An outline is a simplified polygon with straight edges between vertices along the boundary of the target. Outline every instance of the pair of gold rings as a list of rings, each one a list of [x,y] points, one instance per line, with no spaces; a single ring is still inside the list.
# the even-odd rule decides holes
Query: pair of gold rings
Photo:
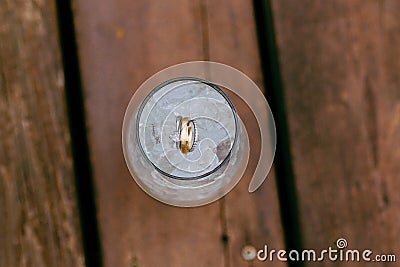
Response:
[[[177,119],[177,128],[179,139],[177,143],[178,148],[179,148],[182,153],[186,154],[193,151],[196,145],[197,141],[197,136],[196,121],[187,117],[183,117],[179,116]]]

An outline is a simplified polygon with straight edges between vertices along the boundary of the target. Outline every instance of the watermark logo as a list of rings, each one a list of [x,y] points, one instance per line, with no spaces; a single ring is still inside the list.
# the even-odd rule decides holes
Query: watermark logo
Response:
[[[336,242],[336,245],[338,249],[343,249],[347,247],[348,245],[347,240],[343,238],[339,238]]]
[[[360,250],[358,249],[348,249],[348,241],[344,238],[339,238],[336,242],[336,247],[328,247],[327,249],[317,250],[313,249],[295,250],[291,250],[289,251],[281,249],[282,250],[271,249],[266,245],[257,251],[253,246],[245,246],[242,250],[242,258],[249,261],[256,259],[263,262],[270,261],[270,262],[277,261],[307,262],[323,262],[321,261],[343,262],[396,262],[396,255],[388,253],[384,254],[378,254],[369,249]]]
[[[266,98],[256,83],[243,73],[227,65],[208,61],[194,61],[171,66],[153,75],[140,86],[132,97],[125,113],[122,130],[122,143],[124,156],[130,172],[137,183],[148,194],[158,200],[171,205],[183,207],[193,207],[207,204],[224,196],[236,185],[243,176],[252,150],[260,151],[256,167],[248,186],[248,193],[256,191],[265,180],[272,166],[276,145],[276,134],[274,118]],[[250,109],[255,121],[247,120],[245,113],[241,113],[236,108],[244,106]],[[260,134],[250,146],[248,134],[258,126]],[[232,102],[228,95],[234,96]]]

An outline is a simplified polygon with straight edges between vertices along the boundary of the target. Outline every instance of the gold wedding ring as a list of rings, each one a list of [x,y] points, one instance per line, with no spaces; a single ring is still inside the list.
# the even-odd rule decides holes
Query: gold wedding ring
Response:
[[[195,147],[197,140],[197,136],[196,121],[191,119],[187,117],[178,117],[177,120],[178,132],[179,138],[178,147],[181,151],[182,153],[186,154],[193,151]]]

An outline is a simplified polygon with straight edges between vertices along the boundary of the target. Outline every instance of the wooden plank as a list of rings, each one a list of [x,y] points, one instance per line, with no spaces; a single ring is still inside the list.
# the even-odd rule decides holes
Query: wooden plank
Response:
[[[70,140],[66,110],[63,70],[60,58],[60,48],[58,43],[54,1],[0,1],[0,8],[0,163],[0,266],[84,266],[84,260],[77,208]]]
[[[195,209],[187,209],[168,206],[157,201],[146,195],[134,182],[129,173],[122,155],[121,146],[121,132],[123,115],[132,94],[142,82],[156,72],[168,66],[185,61],[203,59],[202,34],[199,3],[189,1],[134,1],[123,0],[114,2],[106,1],[75,1],[75,11],[76,25],[88,122],[90,152],[92,157],[94,179],[97,195],[98,214],[104,266],[190,266],[195,263],[199,266],[224,266],[223,245],[221,241],[220,212],[218,203]]]
[[[170,1],[166,3],[159,1],[134,1],[120,0],[112,3],[104,1],[75,1],[75,14],[88,120],[89,138],[97,196],[101,239],[105,266],[166,266],[233,266],[246,264],[240,257],[240,249],[248,242],[259,247],[273,238],[279,246],[282,242],[277,201],[274,192],[274,181],[270,179],[271,186],[251,195],[247,193],[249,174],[229,198],[203,207],[188,209],[169,207],[154,200],[141,191],[131,179],[122,156],[120,136],[123,113],[134,90],[149,76],[167,66],[184,61],[208,59],[221,60],[244,69],[260,82],[260,76],[255,34],[250,1],[243,3],[246,11],[242,16],[239,10],[244,7],[237,1],[234,7],[226,9],[231,3],[226,2],[218,14],[214,13],[215,4],[210,2]],[[245,23],[253,27],[249,34],[243,32],[248,29],[242,27],[239,34],[231,28],[230,12],[234,12],[237,17],[237,24]],[[228,54],[222,55],[221,48],[230,47],[235,40],[241,44]],[[227,26],[232,36],[224,33],[222,38],[217,37]],[[234,64],[235,53],[243,54],[238,64]],[[214,16],[223,17],[222,21],[215,20]],[[271,205],[265,205],[263,201],[271,201]],[[249,35],[251,40],[245,40]]]
[[[238,185],[226,198],[225,208],[227,229],[229,240],[229,260],[230,266],[243,266],[245,263],[241,255],[241,249],[246,245],[251,245],[258,249],[264,248],[264,244],[279,249],[285,248],[281,223],[278,199],[274,173],[272,172],[264,183],[262,187],[252,194],[248,194],[248,185],[256,166],[260,151],[256,149],[259,136],[259,131],[257,123],[249,108],[242,102],[237,107],[242,120],[246,122],[252,151],[246,173]],[[209,1],[207,3],[210,60],[224,63],[241,70],[257,83],[261,90],[263,81],[260,64],[254,15],[252,1]],[[285,262],[276,261],[268,262],[268,266],[286,266]],[[256,260],[248,266],[265,266],[266,263]],[[236,102],[238,97],[231,96]]]
[[[400,198],[399,194],[400,152],[397,144],[400,139],[400,80],[399,45],[400,37],[399,1],[332,1],[328,2],[310,1],[301,4],[296,1],[277,1],[273,0],[274,20],[282,74],[294,169],[299,200],[300,218],[305,248],[323,249],[331,245],[340,237],[347,238],[349,248],[367,248],[377,253],[400,253]],[[331,266],[328,261],[319,266]]]

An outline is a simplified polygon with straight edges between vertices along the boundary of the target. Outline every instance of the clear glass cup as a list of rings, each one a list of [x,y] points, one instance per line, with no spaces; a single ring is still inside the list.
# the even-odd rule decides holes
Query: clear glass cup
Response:
[[[196,206],[211,202],[226,194],[240,179],[247,165],[248,153],[237,153],[245,150],[243,146],[248,146],[247,133],[232,103],[224,92],[217,86],[203,79],[187,77],[182,77],[169,80],[158,85],[147,95],[139,105],[131,103],[127,109],[138,107],[136,111],[128,113],[126,133],[128,137],[126,145],[127,150],[125,154],[130,171],[141,188],[155,198],[166,203],[179,206]],[[195,132],[196,138],[193,151],[184,154],[179,148],[179,121],[183,118],[188,118],[196,123]]]
[[[252,112],[257,122],[261,135],[256,143],[260,156],[248,190],[253,193],[265,180],[273,162],[276,143],[276,136],[274,120],[269,106],[262,93],[253,81],[243,73],[229,66],[214,62],[197,61],[179,64],[165,69],[146,80],[136,91],[132,97],[125,114],[122,130],[122,143],[124,155],[130,173],[139,186],[151,196],[167,204],[184,207],[191,207],[207,204],[227,194],[241,179],[248,164],[250,148],[246,127],[255,130],[241,120],[231,100],[220,88],[224,88],[239,96]]]

